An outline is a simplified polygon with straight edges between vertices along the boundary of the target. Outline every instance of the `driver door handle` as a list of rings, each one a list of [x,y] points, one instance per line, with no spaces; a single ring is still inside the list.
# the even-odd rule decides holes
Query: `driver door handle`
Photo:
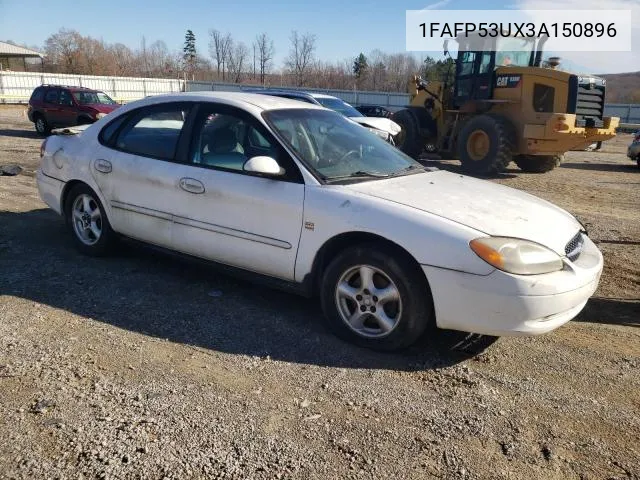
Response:
[[[199,181],[199,180],[187,177],[180,178],[179,184],[180,188],[190,193],[197,194],[201,194],[205,192],[205,188],[202,182]]]

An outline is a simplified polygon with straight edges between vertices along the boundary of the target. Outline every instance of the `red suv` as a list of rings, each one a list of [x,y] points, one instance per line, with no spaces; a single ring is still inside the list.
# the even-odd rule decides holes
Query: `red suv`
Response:
[[[42,135],[47,135],[53,127],[65,127],[92,123],[114,110],[119,106],[116,102],[103,92],[81,87],[53,85],[41,85],[34,90],[29,101],[28,117],[35,125],[36,131]]]

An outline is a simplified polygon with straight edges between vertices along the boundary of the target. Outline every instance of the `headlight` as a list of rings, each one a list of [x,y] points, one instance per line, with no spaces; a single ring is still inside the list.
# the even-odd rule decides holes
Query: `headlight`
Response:
[[[367,127],[369,131],[375,134],[386,141],[388,141],[389,137],[389,134],[386,132],[376,129],[368,127]]]
[[[98,120],[106,116],[108,114],[104,113],[101,113],[101,112],[96,114],[96,119],[98,119]]]
[[[563,270],[563,263],[560,256],[546,247],[530,241],[505,237],[484,237],[470,241],[470,248],[482,259],[496,268],[509,273],[523,275],[543,274]]]

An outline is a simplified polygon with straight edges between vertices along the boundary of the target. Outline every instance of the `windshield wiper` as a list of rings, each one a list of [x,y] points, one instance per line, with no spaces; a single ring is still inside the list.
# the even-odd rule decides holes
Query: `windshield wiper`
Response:
[[[380,178],[386,178],[391,175],[379,172],[359,170],[360,171],[353,172],[347,175],[338,176],[334,177],[327,177],[327,181],[331,181],[342,180],[346,179],[367,177]]]
[[[391,177],[400,176],[413,171],[418,170],[426,171],[426,170],[425,166],[412,164],[390,175]]]

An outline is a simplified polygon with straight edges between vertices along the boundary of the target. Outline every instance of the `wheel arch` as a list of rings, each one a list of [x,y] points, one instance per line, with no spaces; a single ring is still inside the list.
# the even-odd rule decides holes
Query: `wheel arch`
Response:
[[[79,114],[77,118],[76,122],[78,125],[91,124],[92,124],[96,121],[87,114]]]
[[[66,221],[66,215],[65,206],[67,202],[69,194],[77,185],[84,185],[91,189],[95,193],[103,207],[107,216],[108,216],[110,212],[108,206],[105,201],[101,193],[95,186],[90,184],[85,181],[77,179],[73,179],[68,181],[67,181],[62,191],[60,198],[60,207]]]
[[[407,250],[403,247],[395,242],[375,233],[359,231],[351,231],[338,234],[325,241],[316,254],[313,261],[311,271],[306,277],[304,281],[307,284],[305,289],[309,296],[316,296],[319,289],[319,285],[322,279],[323,274],[330,261],[340,252],[348,248],[359,244],[368,243],[379,243],[385,245],[390,249],[402,254],[412,261],[421,274],[428,288],[430,288],[428,280],[424,272],[416,258]]]

